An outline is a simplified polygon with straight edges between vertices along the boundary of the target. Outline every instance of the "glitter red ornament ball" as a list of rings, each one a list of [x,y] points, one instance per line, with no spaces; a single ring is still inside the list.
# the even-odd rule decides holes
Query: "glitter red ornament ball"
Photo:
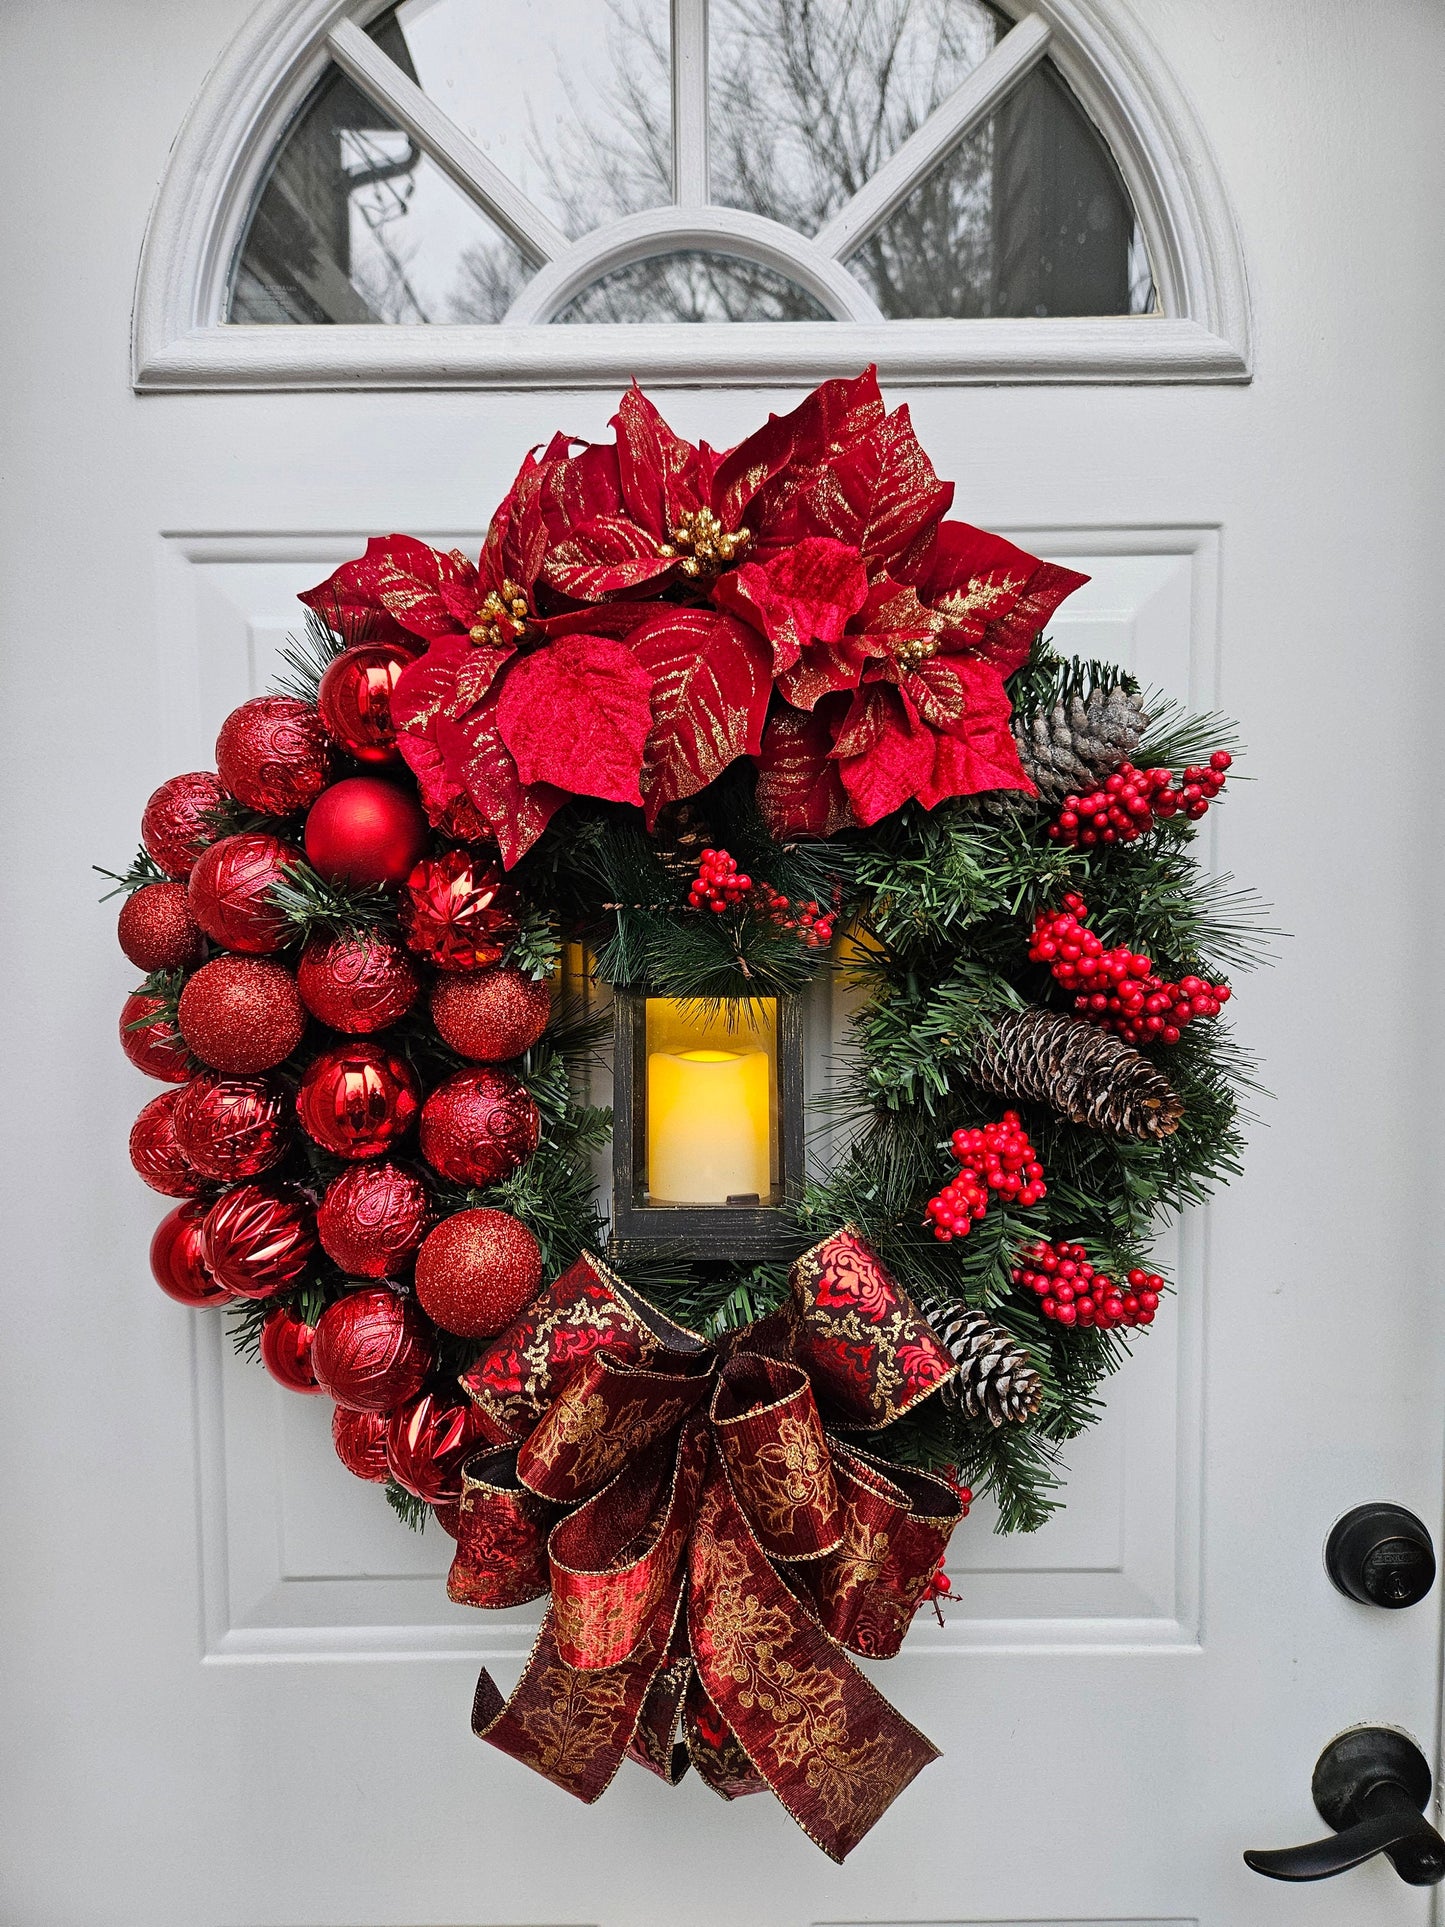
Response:
[[[410,959],[398,945],[371,933],[310,938],[303,950],[296,971],[301,1000],[310,1012],[331,1028],[349,1034],[366,1034],[389,1027],[406,1014],[419,994],[420,980]]]
[[[120,1013],[119,1033],[123,1051],[133,1065],[147,1075],[168,1083],[179,1084],[187,1081],[191,1073],[189,1057],[181,1036],[172,1020],[165,1014],[166,1004],[162,998],[138,991],[127,998]]]
[[[209,847],[195,864],[188,887],[190,908],[205,934],[228,949],[253,954],[276,952],[289,934],[287,923],[270,894],[283,881],[286,866],[303,861],[300,849],[263,833],[242,833],[224,838]]]
[[[390,1476],[387,1454],[387,1417],[379,1412],[348,1409],[338,1405],[333,1412],[332,1433],[335,1450],[343,1465],[356,1477],[373,1483],[386,1483]]]
[[[220,781],[229,792],[249,808],[266,815],[285,816],[309,806],[326,786],[332,753],[316,709],[299,698],[268,694],[243,703],[225,719],[216,743],[216,761]]]
[[[514,914],[515,894],[499,867],[455,850],[417,864],[406,879],[406,893],[400,909],[410,948],[444,971],[472,971],[498,962],[517,927]]]
[[[202,1176],[220,1182],[233,1182],[258,1175],[276,1164],[286,1152],[290,1139],[288,1108],[280,1087],[264,1077],[240,1078],[209,1072],[194,1077],[182,1092],[173,1115],[177,1147]]]
[[[402,885],[426,849],[429,833],[424,813],[414,797],[396,785],[378,777],[360,776],[343,779],[324,791],[309,812],[305,827],[306,854],[315,870],[329,881],[396,889]]]
[[[175,1137],[174,1109],[182,1093],[178,1090],[168,1090],[149,1101],[136,1118],[129,1136],[129,1153],[133,1167],[151,1188],[167,1196],[184,1198],[194,1196],[203,1181],[181,1151]]]
[[[202,932],[191,911],[185,886],[177,882],[149,884],[132,893],[120,911],[117,928],[118,944],[129,961],[146,973],[163,969],[188,969],[199,961],[203,948]]]
[[[341,1406],[387,1413],[417,1395],[431,1369],[435,1357],[427,1327],[415,1301],[380,1286],[355,1291],[329,1305],[318,1322],[311,1359],[319,1385]]]
[[[272,1377],[286,1389],[305,1395],[319,1395],[321,1390],[311,1361],[316,1329],[284,1306],[277,1306],[264,1318],[259,1343],[261,1361]]]
[[[398,1277],[425,1236],[430,1214],[428,1193],[418,1176],[394,1163],[361,1163],[333,1180],[316,1211],[316,1227],[323,1248],[335,1264],[348,1275],[370,1278]]]
[[[278,963],[251,956],[223,954],[205,965],[186,982],[179,1000],[179,1032],[193,1054],[215,1070],[244,1075],[270,1069],[284,1061],[299,1045],[307,1021],[292,974]]]
[[[296,1102],[300,1122],[313,1141],[340,1157],[359,1160],[379,1156],[406,1134],[416,1117],[419,1101],[417,1080],[407,1063],[375,1042],[358,1040],[331,1048],[313,1060],[303,1075]]]
[[[441,1221],[427,1237],[417,1255],[415,1278],[416,1295],[432,1320],[443,1329],[464,1338],[484,1338],[503,1331],[536,1294],[542,1278],[542,1252],[534,1235],[511,1214],[488,1207],[461,1211]]]
[[[247,1182],[227,1192],[210,1206],[203,1225],[203,1250],[208,1267],[218,1281],[240,1296],[260,1299],[295,1287],[311,1273],[317,1243],[311,1211],[300,1197]]]
[[[532,979],[506,965],[471,973],[449,975],[438,980],[432,990],[430,1008],[435,1025],[443,1039],[465,1058],[483,1062],[502,1062],[519,1056],[539,1041],[552,1013],[550,991],[546,982]]]
[[[218,837],[211,818],[224,802],[224,793],[218,777],[210,772],[192,772],[169,779],[153,792],[144,810],[141,827],[142,845],[155,863],[170,876],[184,881],[201,852]]]
[[[536,1148],[540,1133],[540,1118],[536,1105],[522,1083],[509,1073],[490,1069],[460,1070],[430,1093],[422,1109],[419,1140],[423,1157],[439,1173],[459,1183],[477,1185],[493,1184],[514,1171]]]
[[[475,1406],[470,1401],[427,1393],[392,1412],[386,1427],[386,1457],[391,1478],[406,1491],[432,1505],[458,1500],[462,1491],[461,1464],[483,1440],[483,1426]]]
[[[212,1276],[205,1259],[202,1231],[207,1208],[195,1200],[175,1207],[158,1225],[152,1239],[149,1254],[152,1273],[159,1287],[175,1301],[198,1309],[230,1303],[234,1293]]]
[[[416,659],[415,652],[388,641],[359,642],[335,657],[322,675],[318,691],[318,712],[329,737],[359,761],[376,765],[397,761],[396,733],[391,711],[392,696],[402,671]]]

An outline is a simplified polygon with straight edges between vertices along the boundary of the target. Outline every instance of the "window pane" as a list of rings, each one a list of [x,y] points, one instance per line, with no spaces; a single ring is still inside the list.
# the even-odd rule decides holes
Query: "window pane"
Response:
[[[830,316],[811,294],[776,271],[725,255],[691,250],[678,250],[612,271],[579,294],[556,317],[557,322],[698,322],[828,320]]]

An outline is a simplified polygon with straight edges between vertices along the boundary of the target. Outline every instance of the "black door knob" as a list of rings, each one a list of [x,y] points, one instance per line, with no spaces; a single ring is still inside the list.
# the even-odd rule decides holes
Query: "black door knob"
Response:
[[[1325,1568],[1339,1591],[1360,1602],[1397,1610],[1417,1603],[1428,1594],[1436,1577],[1436,1560],[1429,1531],[1421,1520],[1403,1507],[1380,1501],[1355,1507],[1334,1524],[1325,1546]]]
[[[1331,1836],[1299,1847],[1280,1850],[1245,1850],[1245,1864],[1265,1876],[1290,1882],[1330,1878],[1384,1851],[1405,1883],[1419,1886],[1435,1884],[1445,1878],[1445,1842],[1422,1815],[1431,1795],[1431,1771],[1422,1753],[1407,1736],[1387,1727],[1356,1727],[1336,1737],[1319,1756],[1311,1782],[1316,1809],[1335,1831]]]

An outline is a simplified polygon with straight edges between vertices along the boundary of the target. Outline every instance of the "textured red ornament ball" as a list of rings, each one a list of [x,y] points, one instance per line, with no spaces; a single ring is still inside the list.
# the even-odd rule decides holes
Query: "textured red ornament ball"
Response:
[[[387,1455],[387,1417],[380,1412],[350,1409],[338,1405],[333,1412],[332,1435],[337,1457],[353,1475],[369,1482],[386,1483],[390,1476]]]
[[[168,1090],[149,1101],[136,1118],[129,1136],[129,1154],[134,1168],[148,1186],[166,1196],[183,1198],[195,1195],[203,1181],[181,1151],[175,1137],[174,1110],[181,1095],[180,1090]]]
[[[313,1368],[312,1353],[316,1329],[282,1305],[267,1314],[263,1323],[259,1343],[262,1362],[272,1377],[286,1389],[305,1395],[319,1395],[321,1391]]]
[[[360,776],[343,779],[324,791],[309,812],[305,827],[306,854],[318,874],[331,881],[395,889],[401,886],[425,850],[429,834],[425,816],[414,797],[392,783],[378,777]]]
[[[375,1042],[360,1040],[326,1050],[307,1067],[295,1101],[301,1124],[312,1140],[339,1157],[358,1160],[379,1156],[404,1136],[416,1117],[419,1101],[417,1080],[407,1063]]]
[[[223,954],[205,965],[186,982],[179,1000],[179,1029],[192,1054],[217,1071],[246,1075],[269,1069],[283,1062],[299,1045],[307,1022],[294,978],[282,965],[258,957]]]
[[[482,1426],[476,1409],[469,1401],[427,1393],[392,1412],[386,1426],[386,1458],[391,1477],[401,1488],[432,1505],[459,1500],[462,1491],[461,1464],[482,1443]]]
[[[420,1146],[424,1158],[438,1172],[462,1184],[483,1185],[495,1183],[517,1168],[537,1147],[541,1122],[535,1103],[518,1079],[502,1070],[478,1069],[457,1072],[432,1092],[421,1109]]]
[[[147,1075],[168,1083],[179,1084],[187,1081],[191,1073],[188,1053],[178,1030],[168,1017],[156,1014],[165,1010],[164,999],[137,991],[127,998],[121,1012],[119,1033],[123,1051],[133,1065]]]
[[[155,863],[170,876],[184,881],[201,852],[218,837],[210,819],[225,799],[219,778],[211,772],[192,772],[169,779],[153,792],[144,810],[141,827],[142,844]]]
[[[416,1257],[415,1290],[422,1305],[437,1326],[460,1337],[483,1338],[501,1332],[535,1296],[542,1278],[542,1254],[535,1236],[511,1214],[486,1207],[459,1212],[443,1220],[427,1237]]]
[[[173,1115],[177,1147],[201,1175],[223,1183],[257,1176],[277,1163],[285,1153],[290,1140],[288,1107],[280,1087],[264,1077],[237,1078],[207,1071],[192,1079],[180,1096]]]
[[[332,1181],[316,1211],[316,1227],[323,1248],[336,1265],[348,1275],[371,1278],[398,1277],[424,1237],[429,1219],[429,1198],[424,1184],[411,1172],[391,1162],[359,1164]]]
[[[375,641],[356,643],[334,659],[321,677],[318,692],[318,709],[322,723],[331,738],[360,762],[379,764],[397,761],[396,733],[391,711],[392,696],[402,671],[417,658],[415,652],[394,643]]]
[[[242,704],[226,718],[216,742],[217,771],[224,788],[253,811],[282,817],[308,807],[326,786],[332,753],[316,709],[301,700],[287,695],[264,695]]]
[[[192,870],[188,891],[191,910],[205,934],[229,950],[263,955],[278,950],[289,934],[287,922],[275,904],[270,893],[284,878],[285,867],[304,860],[300,849],[263,833],[242,833],[221,839],[205,851]]]
[[[206,1263],[217,1280],[241,1297],[265,1298],[303,1282],[311,1270],[317,1244],[312,1213],[300,1197],[247,1182],[227,1192],[212,1204],[203,1223],[203,1244]]]
[[[324,1025],[347,1034],[366,1034],[389,1027],[406,1014],[419,995],[420,983],[415,967],[400,946],[370,933],[311,938],[304,947],[296,972],[302,1002]]]
[[[551,1014],[551,995],[547,982],[531,979],[507,965],[471,973],[450,975],[438,980],[431,991],[431,1015],[441,1037],[464,1057],[481,1062],[502,1062],[517,1057],[537,1043],[545,1030]]]
[[[206,1263],[203,1242],[203,1226],[207,1207],[194,1201],[178,1205],[158,1224],[150,1245],[150,1266],[156,1282],[168,1296],[182,1304],[198,1308],[216,1306],[231,1302],[234,1293],[213,1277]]]
[[[437,858],[419,862],[407,877],[401,915],[410,948],[444,971],[470,971],[497,963],[516,928],[515,893],[499,867],[460,851],[450,851]]]
[[[132,893],[119,913],[117,932],[120,947],[129,961],[144,972],[191,967],[199,961],[203,947],[202,933],[191,911],[185,886],[175,882],[148,884]]]
[[[387,1413],[417,1395],[432,1367],[434,1356],[428,1330],[415,1302],[383,1287],[371,1287],[348,1294],[325,1308],[316,1328],[311,1361],[319,1384],[340,1406]]]

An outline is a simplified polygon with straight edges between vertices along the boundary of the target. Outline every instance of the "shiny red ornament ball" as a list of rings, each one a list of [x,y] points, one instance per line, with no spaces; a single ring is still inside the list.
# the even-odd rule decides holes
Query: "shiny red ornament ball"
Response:
[[[419,1099],[416,1077],[405,1061],[374,1042],[360,1040],[330,1048],[315,1059],[304,1073],[296,1099],[297,1113],[306,1132],[318,1145],[338,1156],[357,1160],[380,1156],[405,1135],[416,1117]]]
[[[316,1227],[324,1251],[347,1275],[370,1278],[398,1277],[425,1236],[430,1214],[428,1193],[418,1176],[394,1163],[362,1163],[336,1177],[316,1210]]]
[[[462,1490],[461,1465],[483,1441],[481,1421],[472,1402],[455,1397],[427,1393],[392,1412],[386,1426],[386,1456],[391,1478],[406,1491],[432,1505],[459,1500]]]
[[[537,1147],[541,1120],[535,1103],[519,1080],[507,1072],[489,1069],[459,1071],[432,1092],[421,1109],[420,1146],[424,1158],[437,1171],[459,1183],[477,1185],[493,1184],[514,1171]]]
[[[227,949],[253,954],[269,954],[279,949],[290,933],[286,920],[270,895],[277,884],[283,882],[286,867],[304,860],[300,849],[263,833],[243,833],[224,838],[205,851],[192,870],[188,891],[191,910],[204,933]]]
[[[186,982],[179,1000],[179,1032],[194,1055],[213,1069],[242,1076],[269,1069],[283,1062],[300,1044],[307,1020],[291,973],[278,963],[252,956],[223,954],[205,965]]]
[[[318,712],[329,737],[358,760],[373,765],[397,761],[396,733],[391,710],[392,696],[402,671],[416,660],[416,653],[393,642],[374,641],[357,643],[337,656],[322,675],[318,691]]]
[[[207,1207],[194,1200],[177,1206],[158,1224],[150,1245],[150,1266],[156,1282],[167,1295],[181,1304],[199,1308],[217,1306],[231,1302],[234,1294],[211,1274],[204,1255],[203,1226]]]
[[[216,1280],[241,1296],[260,1299],[295,1287],[311,1273],[317,1244],[312,1213],[300,1197],[247,1182],[227,1192],[210,1206],[203,1225],[204,1257]]]
[[[501,1062],[516,1058],[539,1041],[551,1016],[551,997],[547,982],[532,979],[506,965],[472,973],[447,975],[436,982],[431,993],[431,1013],[438,1032],[448,1044],[466,1058],[483,1062]]]
[[[341,1406],[387,1413],[418,1394],[432,1367],[434,1354],[426,1324],[414,1300],[380,1286],[355,1291],[327,1306],[316,1327],[312,1361],[319,1385]]]
[[[280,1087],[265,1077],[241,1078],[206,1072],[192,1079],[180,1096],[174,1112],[174,1128],[178,1148],[202,1176],[220,1182],[233,1182],[258,1175],[280,1161],[290,1142],[288,1106]]]
[[[391,782],[376,777],[360,776],[343,779],[326,789],[311,808],[305,824],[305,852],[315,870],[329,881],[396,889],[402,885],[427,847],[429,832],[424,813],[414,797]]]
[[[311,1361],[316,1329],[284,1306],[278,1306],[267,1314],[263,1323],[259,1343],[262,1363],[273,1378],[286,1389],[305,1395],[319,1395],[321,1390]]]
[[[131,894],[120,912],[117,929],[119,945],[129,961],[146,973],[163,969],[187,969],[199,962],[203,948],[203,935],[190,909],[186,886],[173,882],[146,885]]]
[[[330,1028],[349,1034],[366,1034],[389,1027],[406,1014],[420,993],[420,981],[415,967],[402,948],[382,937],[368,933],[311,938],[304,947],[296,972],[301,1000],[309,1011]]]
[[[497,963],[516,928],[515,893],[499,867],[460,851],[450,851],[437,858],[419,862],[408,876],[401,912],[410,948],[444,971],[470,971]]]
[[[168,1090],[149,1101],[136,1118],[129,1136],[129,1154],[134,1168],[148,1186],[166,1196],[183,1198],[194,1196],[203,1181],[181,1151],[175,1137],[174,1110],[181,1095],[180,1090]]]
[[[155,863],[172,878],[184,880],[202,851],[218,838],[211,818],[224,802],[224,792],[217,776],[210,772],[192,772],[169,779],[155,790],[145,806],[141,827],[142,845]]]
[[[416,1295],[432,1320],[443,1329],[464,1338],[484,1338],[503,1331],[536,1294],[542,1278],[542,1252],[534,1235],[511,1214],[488,1207],[462,1211],[442,1220],[428,1236],[417,1255],[415,1275]]]
[[[226,718],[216,742],[217,771],[224,788],[253,811],[283,817],[310,806],[326,785],[332,752],[316,709],[300,699],[284,695],[264,695],[242,704]]]
[[[387,1417],[381,1412],[349,1409],[338,1405],[333,1412],[332,1433],[336,1454],[348,1471],[358,1478],[376,1483],[386,1483],[390,1476],[387,1454]]]
[[[189,1055],[179,1032],[169,1017],[160,1014],[167,1008],[162,998],[138,991],[127,998],[120,1014],[119,1033],[123,1051],[133,1065],[147,1075],[168,1083],[177,1084],[186,1082],[191,1074]]]

